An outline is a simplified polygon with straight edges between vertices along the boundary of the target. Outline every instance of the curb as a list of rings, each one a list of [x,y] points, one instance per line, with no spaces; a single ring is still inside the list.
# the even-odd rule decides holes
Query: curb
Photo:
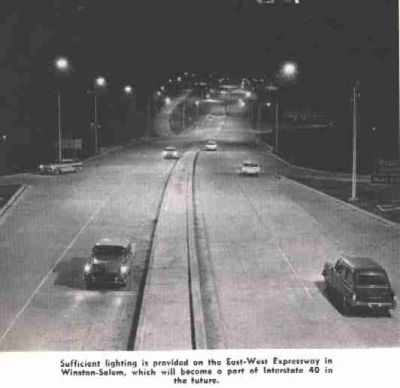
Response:
[[[385,225],[385,226],[397,229],[400,229],[400,225],[394,222],[388,220],[380,216],[361,208],[346,202],[342,200],[311,187],[292,179],[288,178],[284,176],[279,176],[289,184],[296,185],[318,194],[326,198],[334,201],[354,211],[356,211],[362,214],[370,217]]]
[[[0,212],[0,220],[12,206],[20,197],[25,190],[27,189],[28,185],[24,184],[12,195],[12,197],[1,207]]]
[[[146,307],[144,306],[145,295],[149,287],[151,276],[151,266],[154,261],[155,249],[155,244],[159,230],[158,225],[158,220],[161,214],[161,210],[164,202],[164,197],[176,165],[177,161],[175,163],[163,184],[162,190],[162,194],[161,199],[158,205],[154,219],[154,223],[155,223],[152,235],[149,257],[146,270],[145,277],[139,303],[140,303],[137,321],[135,325],[134,335],[130,345],[131,345],[132,350],[137,350],[138,347],[141,351],[142,344],[144,340],[144,335],[142,332],[145,325],[144,312]]]
[[[81,160],[85,161],[88,161],[96,159],[121,150],[125,148],[130,144],[141,144],[146,142],[150,140],[150,139],[146,137],[141,137],[143,138],[129,140],[124,144],[118,145],[108,149],[106,148],[104,152],[99,153],[95,155],[90,156]]]
[[[194,185],[193,183],[197,161],[200,151],[197,151],[192,163],[192,173],[188,175],[187,182],[187,240],[189,259],[189,278],[192,314],[193,336],[193,349],[207,349],[207,344],[206,335],[204,314],[202,301],[200,279],[199,260],[197,252],[195,230],[194,192]]]

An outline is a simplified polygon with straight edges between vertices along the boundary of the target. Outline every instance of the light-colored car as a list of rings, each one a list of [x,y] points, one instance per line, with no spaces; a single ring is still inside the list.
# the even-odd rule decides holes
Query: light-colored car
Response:
[[[216,151],[218,147],[217,143],[215,141],[209,140],[211,141],[208,141],[204,147],[205,150],[208,151]]]
[[[70,159],[62,159],[60,163],[60,161],[51,162],[53,163],[41,164],[39,166],[39,171],[42,173],[53,174],[57,175],[62,173],[75,172],[79,172],[83,170],[83,162],[78,160]]]
[[[168,146],[166,147],[165,147],[162,154],[164,159],[178,159],[179,157],[179,153],[176,147],[172,146]]]
[[[127,284],[131,272],[132,258],[133,260],[135,246],[128,239],[118,238],[105,238],[98,241],[94,246],[91,254],[83,269],[83,279],[87,286],[98,283],[103,283],[119,285],[123,286]]]
[[[257,162],[253,161],[244,161],[241,166],[240,171],[241,174],[243,175],[254,176],[258,176],[261,172],[261,168],[259,164]]]

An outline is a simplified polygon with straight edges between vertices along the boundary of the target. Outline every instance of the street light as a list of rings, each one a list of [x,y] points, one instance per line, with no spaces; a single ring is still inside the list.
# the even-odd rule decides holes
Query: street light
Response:
[[[295,79],[298,73],[298,65],[294,62],[288,61],[283,63],[280,70],[279,75],[283,80],[289,81]],[[275,153],[279,153],[279,108],[280,110],[279,103],[279,99],[276,95],[275,106]],[[279,88],[275,86],[271,85],[270,90],[274,89],[279,93]]]
[[[98,87],[104,87],[106,85],[106,81],[104,77],[98,76],[100,77],[97,77],[95,81],[95,85]]]
[[[130,85],[126,85],[124,88],[124,92],[127,94],[132,94],[133,90],[131,86]]]
[[[94,153],[97,154],[98,152],[98,119],[97,98],[97,89],[106,87],[106,80],[104,77],[100,76],[95,79],[94,86],[94,94],[93,92],[94,98]]]
[[[296,77],[298,70],[297,64],[294,62],[285,62],[282,66],[281,70],[281,74],[284,78],[289,79]]]
[[[58,111],[58,155],[59,163],[63,162],[62,161],[62,138],[61,115],[61,98],[60,83],[58,83],[57,99]],[[58,57],[55,61],[55,66],[58,72],[61,73],[66,73],[69,69],[69,62],[67,58],[65,57]]]

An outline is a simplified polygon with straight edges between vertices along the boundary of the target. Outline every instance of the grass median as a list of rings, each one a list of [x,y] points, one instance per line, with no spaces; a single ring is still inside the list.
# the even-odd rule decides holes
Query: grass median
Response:
[[[0,185],[0,210],[8,201],[17,191],[21,186],[19,185]]]
[[[357,201],[351,203],[358,207],[380,216],[388,220],[398,223],[400,222],[400,185],[384,184],[377,184],[362,182],[357,183]],[[290,174],[287,177],[331,196],[347,202],[351,195],[351,182],[333,179],[305,177],[302,177]]]

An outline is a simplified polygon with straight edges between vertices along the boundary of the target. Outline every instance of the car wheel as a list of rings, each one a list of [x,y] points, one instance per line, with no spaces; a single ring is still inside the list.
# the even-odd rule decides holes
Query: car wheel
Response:
[[[60,169],[56,169],[54,172],[55,175],[60,175],[61,174],[61,170]]]

